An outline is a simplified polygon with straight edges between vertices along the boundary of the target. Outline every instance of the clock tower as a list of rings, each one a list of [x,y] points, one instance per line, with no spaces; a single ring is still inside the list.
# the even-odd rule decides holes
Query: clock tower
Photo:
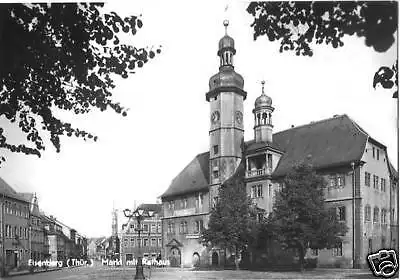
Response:
[[[220,61],[219,72],[211,77],[209,81],[209,91],[206,95],[206,99],[210,104],[210,129],[209,133],[210,141],[210,196],[212,205],[215,203],[219,186],[234,173],[240,162],[242,157],[242,144],[244,136],[243,113],[243,102],[246,98],[247,94],[243,89],[244,81],[241,75],[234,71],[233,59],[236,52],[233,38],[227,35],[227,28],[229,23],[226,19],[224,22],[225,30],[225,35],[220,39],[219,44],[218,54]]]

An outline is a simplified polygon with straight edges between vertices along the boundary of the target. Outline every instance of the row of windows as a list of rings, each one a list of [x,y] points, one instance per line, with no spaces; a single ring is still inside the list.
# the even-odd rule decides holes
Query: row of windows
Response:
[[[175,201],[170,201],[168,204],[168,209],[171,210],[180,209],[184,209],[189,207],[188,198],[183,198],[183,199]],[[202,206],[204,198],[202,193],[201,195],[196,196],[195,203],[195,207],[197,208]]]
[[[154,247],[159,246],[157,247],[162,247],[162,240],[160,237],[158,240],[158,246],[157,243],[157,239],[155,238],[150,238],[152,239],[146,238],[141,239],[137,238],[138,239],[132,238],[124,238],[124,247],[130,247],[141,246],[145,247],[149,246]]]
[[[341,206],[339,207],[334,207],[330,208],[330,212],[332,216],[336,217],[339,221],[345,221],[346,219],[346,208],[345,206]]]
[[[196,233],[200,233],[203,230],[204,226],[203,224],[203,220],[196,220],[193,224],[193,233],[198,234]],[[189,230],[187,221],[183,221],[179,223],[179,233],[182,234],[186,234],[190,233]],[[168,224],[167,233],[171,234],[175,234],[175,223],[172,222]]]
[[[329,188],[335,188],[344,187],[345,185],[345,175],[343,174],[339,174],[337,175],[331,175],[329,178]]]
[[[387,222],[387,211],[386,209],[382,209],[381,212],[380,221],[379,219],[379,215],[380,211],[378,207],[375,207],[373,211],[373,221],[374,223],[378,223],[381,222],[381,224],[386,224]],[[365,208],[365,213],[364,218],[366,222],[369,221],[371,221],[371,207],[368,205],[366,205]],[[392,214],[391,212],[392,217],[390,218],[394,217],[394,209],[392,209]]]
[[[28,228],[24,227],[20,227],[8,225],[5,225],[5,237],[8,238],[15,238],[24,239],[28,239],[29,232]]]
[[[256,198],[263,197],[263,186],[262,184],[258,184],[251,187],[251,192],[250,194],[251,198]],[[271,196],[272,192],[272,184],[269,184],[268,187],[268,195]]]
[[[157,233],[155,232],[161,233],[161,224],[159,223],[157,224],[141,224],[141,228],[143,232],[149,232],[149,228],[151,233]],[[140,228],[138,224],[131,223],[133,224],[130,224],[130,227],[132,230]]]
[[[14,215],[22,217],[29,218],[29,210],[28,206],[24,205],[17,204],[16,202],[13,203],[9,201],[5,201],[5,212],[8,214]]]
[[[343,256],[343,246],[342,242],[338,242],[331,250],[332,250],[332,256]],[[311,249],[311,255],[314,256],[318,256],[319,252],[319,250],[317,249]]]
[[[34,216],[31,220],[33,226],[34,225],[41,226],[41,220],[38,218],[34,218]]]
[[[373,175],[373,188],[379,190],[379,176]],[[371,181],[371,173],[367,172],[365,172],[365,185],[369,187],[371,184],[370,179]],[[380,190],[384,192],[386,192],[386,179],[384,178],[380,178]]]
[[[372,147],[372,150],[373,154],[372,155],[374,159],[375,157],[378,161],[380,157],[380,150],[378,148]]]

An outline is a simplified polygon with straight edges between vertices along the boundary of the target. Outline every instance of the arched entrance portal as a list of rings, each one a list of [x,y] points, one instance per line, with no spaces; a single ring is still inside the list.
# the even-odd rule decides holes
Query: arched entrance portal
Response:
[[[218,266],[219,260],[218,254],[217,252],[213,252],[212,255],[212,265],[214,266]]]
[[[170,253],[169,262],[170,260],[170,265],[173,267],[180,267],[181,263],[181,255],[180,250],[176,247],[172,247]]]
[[[195,267],[199,267],[200,265],[200,256],[196,251],[193,255],[192,260],[193,266]]]

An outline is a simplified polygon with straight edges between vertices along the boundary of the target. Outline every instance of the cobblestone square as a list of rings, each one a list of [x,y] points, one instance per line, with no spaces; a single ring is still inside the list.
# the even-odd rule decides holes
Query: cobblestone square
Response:
[[[178,279],[182,280],[203,279],[244,279],[248,280],[255,279],[309,279],[313,278],[320,279],[370,279],[375,278],[369,270],[351,269],[317,269],[313,271],[297,272],[261,272],[241,270],[239,271],[226,270],[210,271],[195,271],[187,269],[161,268],[159,269],[145,269],[145,273],[146,279]],[[96,266],[95,267],[75,268],[70,269],[68,268],[58,271],[49,272],[30,275],[15,276],[7,279],[18,280],[89,280],[94,279],[98,280],[113,279],[124,280],[133,279],[135,274],[135,268],[111,268]]]

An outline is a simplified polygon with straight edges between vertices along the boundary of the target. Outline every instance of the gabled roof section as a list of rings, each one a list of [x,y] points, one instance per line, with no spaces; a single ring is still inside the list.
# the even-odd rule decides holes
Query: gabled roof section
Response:
[[[183,245],[183,244],[179,242],[179,241],[174,238],[164,246],[171,247],[182,247]]]
[[[389,160],[388,161],[390,175],[394,177],[397,181],[399,178],[399,174],[398,172]]]
[[[22,196],[15,191],[6,181],[1,178],[0,179],[0,195],[4,195],[4,196],[16,199],[22,201],[29,202]]]
[[[161,196],[162,199],[186,193],[196,192],[208,188],[209,184],[209,152],[205,152],[196,156],[172,181],[168,189]]]
[[[361,160],[366,142],[368,139],[368,134],[346,115],[341,115],[335,117],[282,131],[273,135],[274,142],[285,152],[282,156],[273,174],[274,177],[284,176],[291,169],[293,165],[304,160],[308,160],[316,169],[327,168],[333,166],[337,166]]]
[[[136,208],[139,209],[143,209],[147,211],[152,211],[156,214],[157,213],[161,213],[162,208],[160,207],[163,205],[159,204],[141,204]]]
[[[258,150],[264,150],[267,148],[282,152],[280,147],[274,142],[273,143],[265,142],[255,142],[254,140],[250,140],[245,143],[246,147],[246,153],[248,154],[252,152],[254,152]]]

